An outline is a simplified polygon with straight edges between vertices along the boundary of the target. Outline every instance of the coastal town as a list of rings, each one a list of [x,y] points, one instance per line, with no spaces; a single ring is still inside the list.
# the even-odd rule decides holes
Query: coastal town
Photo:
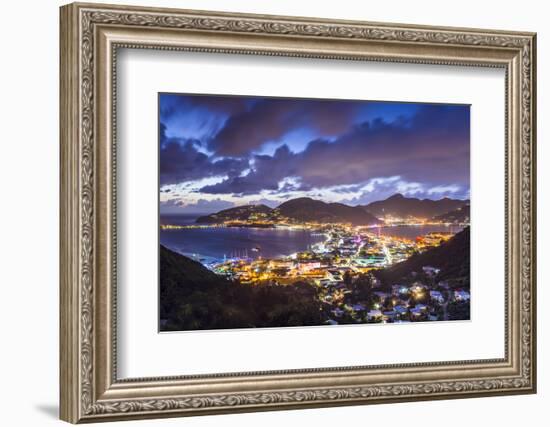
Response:
[[[232,281],[251,286],[286,286],[304,283],[314,287],[326,324],[381,323],[451,320],[469,318],[469,285],[461,281],[442,279],[440,268],[426,264],[397,279],[384,274],[398,264],[420,255],[449,241],[468,223],[452,224],[416,218],[398,218],[386,217],[383,224],[355,225],[348,223],[325,223],[297,221],[282,217],[276,212],[264,212],[244,207],[242,211],[232,212],[231,217],[215,217],[215,221],[186,225],[162,224],[162,229],[167,231],[185,228],[236,227],[249,227],[305,230],[323,236],[322,241],[310,245],[305,250],[275,258],[262,256],[262,246],[252,247],[248,250],[228,254],[221,259],[211,260],[197,259],[212,271]],[[401,237],[394,233],[387,233],[388,227],[424,227],[429,225],[447,226],[449,231],[431,232],[413,237]]]
[[[470,319],[470,107],[466,104],[252,96],[233,95],[161,93],[158,100],[159,177],[158,181],[159,313],[161,331],[204,330],[466,320]]]

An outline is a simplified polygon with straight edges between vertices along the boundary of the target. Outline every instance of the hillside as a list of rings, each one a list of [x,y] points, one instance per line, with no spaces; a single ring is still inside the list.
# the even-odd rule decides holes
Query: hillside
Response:
[[[351,223],[354,225],[368,225],[380,223],[381,221],[359,207],[353,207],[339,203],[327,203],[309,198],[305,197],[295,199],[282,203],[277,209],[280,214],[285,217],[302,222],[335,223]]]
[[[360,207],[354,207],[339,203],[327,203],[309,198],[305,197],[290,200],[279,205],[276,209],[272,209],[265,205],[247,205],[223,210],[216,213],[200,217],[195,222],[200,223],[211,224],[232,221],[254,221],[287,218],[294,221],[301,222],[334,223],[351,223],[354,225],[368,225],[382,222],[370,214]]]
[[[196,221],[198,223],[219,223],[227,221],[238,220],[242,221],[251,220],[251,221],[269,217],[273,211],[270,207],[260,204],[262,205],[247,205],[226,209],[213,214],[199,217]]]
[[[380,271],[376,273],[386,283],[391,283],[400,281],[414,272],[418,273],[422,272],[422,266],[431,266],[441,270],[437,277],[438,280],[456,280],[461,282],[463,287],[469,287],[470,281],[470,228],[466,227],[465,229],[458,233],[451,239],[437,247],[430,249],[423,253],[412,256],[407,260]]]
[[[396,194],[384,200],[374,202],[362,207],[369,213],[379,218],[383,218],[387,215],[400,218],[414,217],[419,218],[431,218],[457,209],[469,203],[469,200],[462,200],[446,198],[438,200],[411,198],[407,198],[401,194]]]
[[[435,216],[433,219],[434,221],[447,223],[460,224],[469,223],[470,219],[470,205],[466,205],[459,208],[441,215]]]
[[[298,283],[286,286],[256,285],[257,286],[243,285],[229,280],[212,272],[203,265],[160,245],[160,308],[161,330],[168,331],[270,327],[319,325],[325,321],[317,294],[316,288],[306,283]]]
[[[191,294],[197,290],[207,292],[214,289],[228,286],[230,282],[223,277],[216,274],[207,269],[200,263],[172,251],[161,245],[160,246],[160,317],[165,318],[170,317],[178,308],[179,303]]]

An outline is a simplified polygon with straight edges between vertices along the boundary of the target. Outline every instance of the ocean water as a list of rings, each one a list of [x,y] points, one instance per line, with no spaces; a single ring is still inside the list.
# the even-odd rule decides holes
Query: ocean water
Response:
[[[273,258],[287,256],[293,253],[305,250],[311,245],[323,241],[325,236],[305,230],[237,227],[221,228],[206,228],[171,230],[160,230],[160,243],[165,246],[184,255],[210,262],[227,258],[243,257],[256,258],[260,257]],[[463,227],[455,226],[433,225],[422,225],[420,226],[408,226],[380,227],[379,231],[381,235],[386,235],[413,239],[431,232],[439,232],[444,231],[458,233]],[[199,215],[161,215],[161,224],[186,225],[194,224]],[[377,233],[379,229],[373,229],[372,232]]]
[[[190,225],[195,224],[197,218],[204,215],[208,215],[208,213],[203,214],[161,214],[160,219],[160,224],[183,225]]]
[[[324,236],[305,230],[299,230],[264,228],[229,227],[227,228],[206,228],[171,230],[160,230],[160,243],[165,246],[177,252],[197,259],[204,258],[210,261],[238,257],[259,258],[257,257],[272,258],[286,256],[296,252],[305,250],[311,245],[324,240]],[[162,215],[160,224],[188,225],[195,223],[196,215]]]

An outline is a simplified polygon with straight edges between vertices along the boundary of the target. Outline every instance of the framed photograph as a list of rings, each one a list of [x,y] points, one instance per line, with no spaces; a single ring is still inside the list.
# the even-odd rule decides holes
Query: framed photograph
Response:
[[[61,347],[60,352],[61,418],[71,423],[527,393],[536,392],[535,277],[536,194],[535,171],[535,34],[527,33],[87,4],[73,4],[61,7]]]
[[[160,332],[199,330],[295,326],[352,325],[371,323],[470,320],[470,105],[461,105],[349,100],[207,95],[159,93],[160,240],[159,273]]]

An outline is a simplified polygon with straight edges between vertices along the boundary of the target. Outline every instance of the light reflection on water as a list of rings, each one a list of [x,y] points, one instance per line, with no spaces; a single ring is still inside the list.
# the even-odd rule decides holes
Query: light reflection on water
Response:
[[[325,235],[307,230],[278,228],[213,227],[211,228],[191,228],[160,231],[160,243],[180,253],[205,262],[211,262],[228,258],[275,258],[289,255],[293,253],[306,250],[312,245],[325,240]],[[457,233],[463,228],[459,226],[431,225],[414,225],[412,226],[396,226],[371,229],[371,233],[411,239],[433,232],[448,232]],[[173,223],[180,225],[193,224],[196,217],[187,216],[178,218],[162,218],[160,222]]]

